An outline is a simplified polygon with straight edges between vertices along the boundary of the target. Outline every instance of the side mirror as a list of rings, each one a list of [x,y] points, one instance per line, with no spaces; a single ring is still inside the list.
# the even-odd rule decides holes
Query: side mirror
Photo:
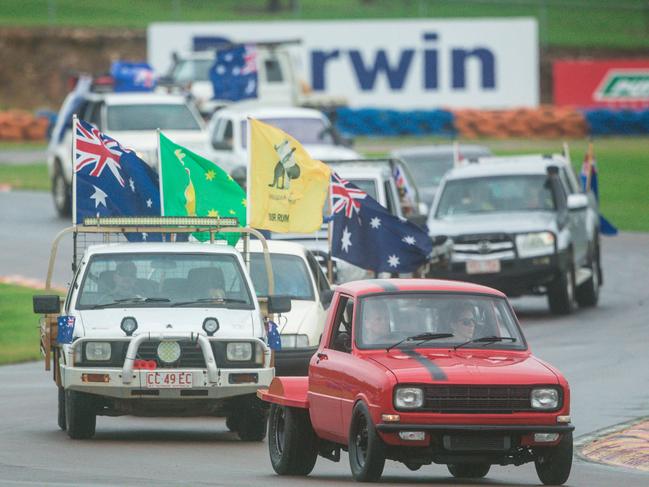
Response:
[[[268,314],[279,314],[289,312],[291,309],[291,301],[290,297],[286,296],[280,296],[277,295],[273,296],[269,296],[267,304]]]
[[[419,202],[418,207],[418,211],[420,215],[424,215],[427,217],[429,212],[429,208],[427,204],[423,202]]]
[[[59,295],[33,295],[33,309],[34,313],[39,314],[55,314],[59,313],[61,308],[61,303]]]
[[[320,297],[322,304],[325,309],[328,308],[331,303],[334,294],[333,290],[329,289],[328,289],[321,291],[321,295]]]
[[[581,193],[573,194],[568,195],[567,202],[567,206],[569,210],[579,210],[587,208],[588,204],[588,195]]]

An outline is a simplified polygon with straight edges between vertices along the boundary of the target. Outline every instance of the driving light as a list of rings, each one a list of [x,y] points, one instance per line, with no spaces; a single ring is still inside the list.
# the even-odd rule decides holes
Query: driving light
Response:
[[[111,346],[110,342],[86,342],[85,347],[85,356],[88,361],[106,361],[110,360],[111,356]]]
[[[131,336],[136,331],[138,327],[136,319],[133,317],[124,317],[121,322],[120,327],[124,332],[127,336]]]
[[[559,398],[559,393],[557,389],[551,388],[539,388],[537,389],[533,389],[531,393],[531,405],[533,409],[550,410],[558,408]]]
[[[394,400],[395,408],[400,409],[413,409],[422,407],[424,396],[422,388],[410,387],[403,387],[396,389]]]
[[[421,441],[425,440],[425,432],[423,431],[402,431],[398,433],[399,437],[403,440],[412,441]]]
[[[252,358],[252,344],[249,342],[231,342],[226,345],[226,357],[228,361],[250,361]]]
[[[516,236],[516,246],[519,257],[524,258],[550,254],[554,252],[555,244],[555,237],[553,233],[549,232],[539,232],[535,233],[520,234]]]
[[[179,360],[181,353],[181,349],[179,343],[175,341],[161,341],[157,348],[157,355],[161,361],[168,364],[176,362]]]
[[[539,443],[546,442],[553,442],[559,439],[559,433],[535,433],[533,439],[534,437],[534,441]]]
[[[206,333],[208,336],[212,336],[219,328],[219,323],[217,319],[213,317],[207,317],[203,322],[202,328]]]

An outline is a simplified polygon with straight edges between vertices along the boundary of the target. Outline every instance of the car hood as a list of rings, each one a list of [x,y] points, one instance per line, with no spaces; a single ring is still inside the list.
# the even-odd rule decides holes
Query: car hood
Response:
[[[360,155],[352,149],[342,146],[319,144],[306,144],[304,147],[312,158],[321,160],[359,159]]]
[[[86,337],[120,337],[125,336],[120,328],[122,318],[128,316],[133,317],[137,320],[138,326],[136,334],[150,332],[179,333],[202,332],[202,321],[207,317],[215,317],[219,321],[220,327],[214,337],[245,337],[258,336],[254,329],[252,314],[256,310],[237,310],[222,308],[194,308],[180,307],[178,308],[111,308],[79,311],[79,316]]]
[[[556,384],[558,380],[554,373],[542,363],[530,354],[499,351],[449,350],[395,350],[385,353],[375,355],[371,358],[393,373],[399,383],[441,383],[464,384],[517,384]]]
[[[447,235],[451,237],[458,235],[470,233],[521,233],[550,230],[557,233],[556,215],[552,212],[540,211],[525,211],[506,213],[502,212],[473,215],[460,215],[448,217],[441,219],[429,219],[427,223],[430,235]]]
[[[318,337],[323,327],[323,323],[314,323],[318,318],[318,310],[319,304],[315,301],[299,300],[291,299],[291,311],[281,314],[284,316],[280,320],[280,325],[279,330],[281,334],[294,334],[303,333],[311,336],[313,332],[311,328],[319,328]]]

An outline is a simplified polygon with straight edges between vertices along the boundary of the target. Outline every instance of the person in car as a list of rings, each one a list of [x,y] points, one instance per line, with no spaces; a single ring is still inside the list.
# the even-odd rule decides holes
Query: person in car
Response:
[[[454,334],[455,338],[461,341],[473,340],[476,325],[476,321],[474,313],[474,308],[472,304],[468,303],[462,303],[454,309],[451,315],[451,332]]]
[[[121,299],[139,297],[140,291],[137,287],[137,269],[135,263],[128,261],[117,264],[113,277],[113,287],[108,292],[109,297],[113,299]]]
[[[387,306],[383,303],[377,300],[372,300],[365,305],[363,313],[363,320],[362,335],[364,344],[373,344],[384,343],[392,341],[391,333],[389,312]]]

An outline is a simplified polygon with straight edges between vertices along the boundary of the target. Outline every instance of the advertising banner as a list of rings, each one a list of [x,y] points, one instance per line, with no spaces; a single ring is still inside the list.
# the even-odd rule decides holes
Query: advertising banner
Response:
[[[594,108],[598,107],[613,108],[641,108],[649,106],[649,59],[628,60],[557,61],[553,65],[553,82],[554,104],[560,106],[572,106],[582,108]]]
[[[299,40],[298,44],[292,45],[298,77],[306,82],[316,95],[344,96],[351,107],[366,107],[408,109],[428,109],[436,107],[461,108],[504,108],[537,106],[539,99],[539,70],[537,26],[535,18],[498,19],[492,18],[471,20],[396,20],[310,21],[191,23],[153,23],[148,28],[148,59],[158,74],[165,74],[170,67],[173,53],[209,48],[215,39],[223,43],[245,43]]]

